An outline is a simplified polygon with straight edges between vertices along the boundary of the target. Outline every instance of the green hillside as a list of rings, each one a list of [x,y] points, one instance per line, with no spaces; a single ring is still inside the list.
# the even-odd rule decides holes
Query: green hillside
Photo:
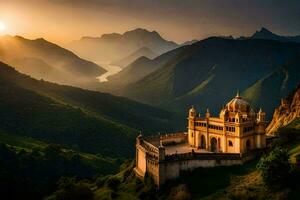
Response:
[[[0,189],[1,197],[8,197],[5,199],[41,199],[53,193],[58,186],[68,180],[91,180],[98,176],[116,173],[119,166],[127,158],[133,158],[135,138],[141,129],[144,134],[166,131],[181,130],[185,122],[184,117],[123,98],[103,93],[95,92],[33,79],[28,76],[21,74],[11,67],[0,62],[0,181]]]
[[[133,83],[137,82],[153,72],[159,69],[169,62],[172,58],[176,57],[180,52],[187,48],[186,46],[183,46],[170,51],[159,56],[154,59],[150,59],[145,57],[141,57],[137,59],[129,65],[125,67],[122,71],[107,78],[110,81],[99,84],[96,88],[97,89],[101,91],[107,91],[114,94],[119,94],[123,95],[124,93],[124,88]]]
[[[116,172],[121,162],[121,160],[104,157],[99,154],[93,154],[82,152],[67,148],[63,146],[55,144],[49,144],[29,137],[25,137],[6,133],[0,130],[0,190],[1,196],[10,199],[30,198],[31,199],[40,199],[52,193],[57,186],[57,183],[61,177],[76,177],[79,179],[92,179],[95,175],[112,173]]]
[[[72,148],[89,152],[98,153],[111,157],[118,156],[129,156],[133,154],[135,137],[141,129],[145,134],[163,131],[179,130],[184,127],[184,119],[175,114],[154,108],[123,98],[115,97],[111,95],[81,89],[72,87],[63,86],[43,81],[38,81],[17,72],[12,68],[2,63],[0,66],[0,117],[1,121],[0,125],[0,129],[7,132],[24,136],[28,136],[48,142],[62,144]],[[178,123],[180,118],[182,123]]]
[[[123,91],[123,95],[136,100],[165,108],[171,110],[182,112],[192,105],[199,107],[204,110],[208,107],[213,113],[217,114],[223,105],[234,96],[237,90],[244,91],[260,80],[277,70],[283,65],[292,61],[298,57],[300,53],[300,45],[296,43],[287,43],[269,40],[257,40],[253,39],[243,40],[226,39],[213,37],[195,43],[184,48],[175,55],[169,57],[162,66],[155,71],[134,83],[127,85]],[[289,73],[286,89],[284,91],[280,91],[276,97],[272,99],[272,107],[265,103],[259,105],[266,109],[267,113],[272,112],[280,98],[284,96],[293,89],[292,80],[299,80],[300,75],[297,71],[294,73]],[[262,90],[263,93],[269,92],[274,93],[278,91],[271,88],[271,91]]]
[[[299,69],[300,65],[300,58],[299,56],[294,59],[270,73],[261,79],[256,82],[248,88],[242,93],[243,97],[244,97],[250,101],[252,105],[256,107],[263,106],[263,110],[264,109],[269,111],[277,106],[281,98],[287,96],[290,92],[294,90],[299,83],[300,77],[300,73]],[[268,114],[271,116],[272,112]]]

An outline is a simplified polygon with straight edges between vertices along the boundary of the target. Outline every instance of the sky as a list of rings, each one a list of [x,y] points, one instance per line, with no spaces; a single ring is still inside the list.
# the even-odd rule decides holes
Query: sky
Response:
[[[154,30],[158,32],[165,38],[180,43],[188,40],[205,38],[209,36],[231,35],[235,36],[250,35],[262,27],[265,27],[276,33],[286,35],[300,35],[300,0],[0,0],[0,22],[5,23],[6,30],[0,33],[3,34],[20,35],[32,39],[42,37],[51,41],[62,44],[66,44],[71,41],[79,39],[83,36],[100,36],[105,33],[110,33],[115,32],[120,33],[137,28],[144,28],[152,31]]]

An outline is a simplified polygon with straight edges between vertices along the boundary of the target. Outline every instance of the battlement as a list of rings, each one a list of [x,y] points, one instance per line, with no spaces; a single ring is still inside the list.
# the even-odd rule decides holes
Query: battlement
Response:
[[[239,160],[246,156],[242,154],[232,153],[203,153],[191,152],[187,152],[189,153],[174,154],[170,155],[166,155],[165,160],[166,161],[191,160],[195,160],[199,159],[206,160]]]
[[[181,143],[187,142],[188,136],[189,135],[185,132],[179,132],[177,133],[172,133],[161,135],[159,134],[145,137],[144,140],[153,146],[158,147],[161,145],[163,145],[163,146],[172,144]]]

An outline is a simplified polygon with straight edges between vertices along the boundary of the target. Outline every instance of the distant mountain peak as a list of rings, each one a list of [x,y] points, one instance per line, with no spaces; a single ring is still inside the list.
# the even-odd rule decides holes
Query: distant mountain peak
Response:
[[[143,46],[129,55],[121,59],[114,62],[113,63],[121,67],[125,67],[132,63],[133,62],[137,59],[141,57],[146,57],[150,59],[152,59],[156,57],[158,55],[154,52],[148,47]]]
[[[273,34],[271,31],[264,27],[263,26],[259,32],[264,33],[269,33]]]
[[[85,58],[94,61],[94,62],[105,61],[115,62],[120,60],[129,56],[128,54],[136,51],[143,47],[148,47],[148,53],[149,49],[156,55],[149,57],[154,57],[161,54],[179,47],[179,45],[173,41],[167,40],[161,36],[158,32],[154,31],[150,31],[146,29],[142,28],[137,28],[132,30],[127,31],[121,34],[117,33],[105,34],[99,37],[84,37],[79,40],[73,42],[67,47],[76,53]]]
[[[101,40],[102,39],[106,40],[104,39],[108,40],[106,39],[112,39],[112,40],[121,38],[123,36],[121,34],[117,33],[112,33],[110,34],[104,34],[101,36]]]
[[[19,35],[15,35],[14,38],[16,39],[20,39],[24,40],[27,39]],[[7,36],[7,37],[11,37],[12,39],[12,36],[8,35]]]
[[[36,41],[45,42],[50,43],[50,42],[43,38],[38,38],[34,40]]]
[[[129,32],[151,32],[146,29],[142,28],[137,28],[130,31],[126,31]]]
[[[268,29],[264,27],[263,27],[258,31],[257,31],[250,37],[241,37],[238,39],[257,39],[274,40],[284,42],[295,42],[300,43],[300,35],[290,36],[288,36],[276,34],[272,32]]]
[[[127,37],[125,36],[127,36],[131,37],[129,36],[137,36],[135,35],[144,36],[149,36],[156,37],[162,39],[163,39],[158,32],[154,31],[150,31],[146,29],[140,28],[136,28],[138,29],[131,30],[124,33],[123,36]]]
[[[268,38],[272,39],[269,37],[276,37],[278,36],[266,28],[264,27],[263,26],[260,30],[255,32],[252,36],[252,38]]]

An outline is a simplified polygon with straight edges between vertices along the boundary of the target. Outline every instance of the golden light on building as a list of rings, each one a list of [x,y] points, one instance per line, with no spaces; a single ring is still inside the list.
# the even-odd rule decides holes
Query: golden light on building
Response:
[[[219,166],[240,165],[254,157],[256,151],[266,147],[266,139],[265,130],[266,126],[265,117],[265,113],[260,109],[256,114],[249,103],[238,94],[222,108],[218,117],[213,117],[208,109],[202,117],[193,105],[189,110],[188,115],[188,125],[187,132],[178,133],[145,137],[138,135],[136,143],[136,163],[135,172],[138,177],[143,178],[147,172],[152,175],[156,184],[161,187],[167,180],[176,178],[180,175],[181,171],[188,170],[192,170],[199,167],[212,167]]]

